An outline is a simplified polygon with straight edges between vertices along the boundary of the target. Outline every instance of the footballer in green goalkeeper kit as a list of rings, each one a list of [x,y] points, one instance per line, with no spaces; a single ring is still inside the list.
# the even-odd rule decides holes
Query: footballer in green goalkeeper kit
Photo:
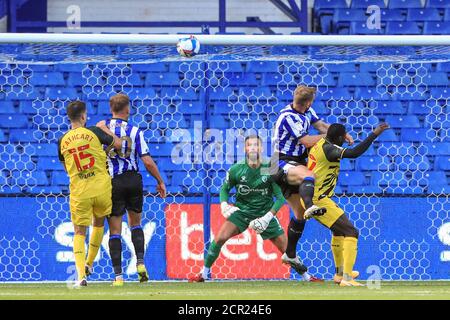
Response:
[[[231,238],[243,232],[250,227],[265,240],[270,240],[281,253],[285,253],[287,245],[287,237],[281,225],[275,216],[285,201],[280,188],[272,179],[269,173],[269,162],[262,163],[262,140],[257,136],[253,135],[245,138],[245,149],[246,159],[233,165],[229,170],[225,181],[220,192],[221,211],[226,220],[215,238],[211,243],[204,263],[204,267],[201,273],[189,279],[189,282],[203,282],[209,278],[211,267],[218,257],[222,246]],[[295,264],[289,264],[307,281],[319,282],[323,281],[307,273],[307,269],[298,259]],[[236,188],[236,202],[234,206],[228,204],[229,194],[232,188]],[[267,167],[267,175],[262,171]]]

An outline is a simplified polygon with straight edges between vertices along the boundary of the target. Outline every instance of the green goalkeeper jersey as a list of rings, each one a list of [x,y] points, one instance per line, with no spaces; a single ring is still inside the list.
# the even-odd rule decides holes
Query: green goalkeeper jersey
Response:
[[[255,169],[250,167],[245,160],[235,163],[228,171],[225,182],[222,186],[220,193],[220,202],[228,202],[230,189],[236,188],[236,201],[235,205],[239,208],[242,213],[246,213],[255,217],[259,217],[271,210],[275,213],[281,208],[285,201],[280,188],[272,179],[270,175],[261,174],[261,169],[265,168],[268,174],[270,163],[263,163],[260,167]],[[276,201],[273,200],[275,196]]]

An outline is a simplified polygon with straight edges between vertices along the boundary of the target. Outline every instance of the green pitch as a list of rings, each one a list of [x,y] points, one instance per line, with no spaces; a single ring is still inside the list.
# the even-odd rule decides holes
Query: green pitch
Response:
[[[109,283],[89,283],[89,286],[81,289],[69,289],[65,283],[57,284],[50,283],[37,284],[0,284],[0,299],[133,299],[218,299],[222,300],[231,299],[241,300],[250,299],[262,300],[267,299],[329,299],[333,300],[340,299],[450,299],[450,281],[381,282],[379,289],[371,289],[367,287],[353,288],[342,288],[329,281],[324,284],[289,281],[252,281],[230,282],[212,282],[191,284],[186,282],[154,282],[142,284],[134,282],[127,282],[122,288],[111,287]]]

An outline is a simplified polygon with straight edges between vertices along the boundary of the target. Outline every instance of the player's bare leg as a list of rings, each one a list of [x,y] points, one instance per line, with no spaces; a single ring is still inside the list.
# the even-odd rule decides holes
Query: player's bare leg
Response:
[[[218,257],[220,253],[221,247],[231,238],[241,233],[238,228],[238,227],[231,222],[227,220],[222,226],[218,234],[215,239],[211,241],[205,261],[204,267],[201,274],[189,279],[189,282],[203,282],[210,277],[209,276],[210,269],[212,265]]]
[[[137,260],[136,266],[139,279],[140,282],[148,282],[149,278],[144,262],[145,248],[145,242],[144,233],[141,224],[142,217],[142,213],[138,213],[132,210],[128,210],[128,221],[131,232],[132,240]]]
[[[287,173],[287,182],[291,185],[299,185],[299,194],[304,206],[306,210],[304,214],[306,219],[308,219],[315,215],[322,215],[326,212],[326,208],[319,208],[318,206],[314,205],[312,200],[314,195],[314,190],[315,176],[313,172],[309,170],[304,165],[301,165],[290,167]]]
[[[90,236],[88,253],[85,270],[86,276],[90,276],[93,272],[93,264],[96,257],[100,248],[103,239],[104,231],[104,224],[105,218],[103,217],[99,218],[95,217],[93,219],[93,225],[92,232]]]
[[[74,225],[74,241],[73,250],[75,261],[76,268],[77,272],[77,283],[73,286],[76,288],[87,286],[85,271],[86,258],[85,247],[86,231],[87,227],[85,226]]]
[[[121,238],[122,220],[122,216],[110,216],[108,219],[108,223],[110,232],[109,245],[109,249],[113,267],[115,275],[115,279],[112,286],[123,286],[122,265],[122,245]]]

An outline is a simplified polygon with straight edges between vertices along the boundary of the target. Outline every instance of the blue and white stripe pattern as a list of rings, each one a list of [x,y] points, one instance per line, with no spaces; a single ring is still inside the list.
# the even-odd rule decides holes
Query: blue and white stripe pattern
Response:
[[[272,139],[272,143],[274,147],[274,151],[283,154],[290,156],[300,156],[305,152],[306,147],[298,141],[308,133],[310,125],[320,120],[315,111],[311,108],[304,114],[298,112],[293,109],[291,103],[281,110],[281,113],[276,122],[276,123]]]
[[[121,152],[111,150],[107,157],[109,173],[113,177],[121,174],[127,171],[139,171],[138,164],[138,158],[149,154],[149,148],[144,138],[143,131],[136,127],[129,124],[125,120],[113,118],[105,121],[108,128],[118,137],[122,139],[122,148]],[[125,156],[129,153],[128,157]]]

